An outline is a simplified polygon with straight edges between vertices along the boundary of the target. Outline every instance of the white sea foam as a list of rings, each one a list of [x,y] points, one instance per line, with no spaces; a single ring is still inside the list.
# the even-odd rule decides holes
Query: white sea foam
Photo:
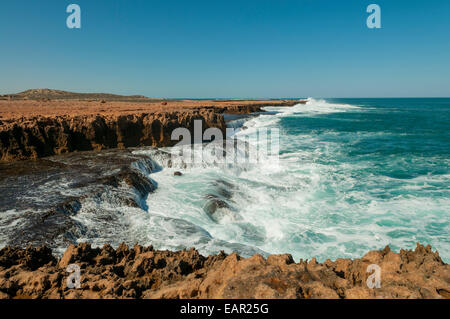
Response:
[[[279,112],[278,116],[308,116],[321,114],[325,114],[345,112],[353,111],[359,109],[359,107],[354,105],[346,104],[330,103],[322,99],[308,98],[306,104],[298,104],[292,107],[268,107],[264,108],[265,110]]]
[[[254,247],[268,253],[292,253],[295,258],[318,258],[359,257],[369,250],[381,248],[390,243],[394,249],[415,246],[416,241],[431,243],[445,257],[450,257],[449,239],[441,234],[449,233],[450,222],[448,214],[450,210],[450,198],[445,196],[431,202],[425,202],[420,192],[426,190],[430,183],[448,182],[448,175],[432,176],[422,176],[404,181],[387,176],[367,174],[364,181],[358,176],[373,165],[369,160],[363,160],[350,162],[337,160],[345,151],[343,142],[322,139],[316,134],[302,133],[294,135],[281,134],[281,144],[290,151],[280,155],[280,165],[274,165],[270,156],[257,164],[243,169],[211,165],[185,167],[183,177],[172,176],[175,168],[166,168],[150,176],[159,184],[157,191],[148,197],[149,214],[163,218],[181,220],[194,225],[212,237],[200,243],[198,237],[190,237],[173,227],[164,226],[169,237],[165,245],[160,238],[161,247],[195,246],[205,253],[217,252],[219,248],[217,241]],[[284,117],[311,117],[334,113],[362,111],[360,107],[346,104],[335,104],[309,98],[307,103],[288,108],[267,107],[266,110],[278,113],[248,119],[243,125],[248,128],[238,132],[234,137],[256,141],[255,135],[258,129],[264,127],[277,127]],[[205,211],[206,195],[217,192],[218,181],[226,181],[226,188],[233,196],[223,199],[229,205],[220,212],[218,220],[211,219]],[[347,136],[349,143],[355,143],[366,134],[389,134],[384,132],[349,132]],[[141,233],[158,233],[158,228],[153,221],[147,230],[141,224]],[[411,187],[417,188],[417,192],[413,194],[406,192]],[[446,191],[441,187],[437,187],[437,191]],[[440,235],[434,234],[436,226]],[[329,137],[337,132],[329,132]]]

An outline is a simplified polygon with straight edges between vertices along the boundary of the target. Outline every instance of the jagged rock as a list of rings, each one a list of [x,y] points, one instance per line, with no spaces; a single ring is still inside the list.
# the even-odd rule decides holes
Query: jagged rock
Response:
[[[259,255],[248,258],[242,258],[236,254],[227,255],[222,252],[216,256],[203,257],[194,249],[176,252],[164,251],[156,251],[151,247],[144,247],[137,245],[131,248],[124,244],[115,249],[106,244],[103,248],[93,248],[88,244],[79,244],[68,248],[61,260],[49,258],[48,249],[20,249],[8,247],[0,250],[0,298],[49,298],[53,299],[94,298],[450,298],[450,266],[442,262],[437,252],[433,252],[429,246],[425,247],[419,244],[415,250],[403,250],[399,253],[392,252],[388,247],[380,251],[371,251],[360,259],[341,259],[320,263],[314,260],[295,263],[291,255],[273,255],[265,259]],[[67,274],[65,267],[71,263],[77,263],[81,269],[82,289],[68,289],[66,285]],[[381,288],[369,289],[365,283],[368,277],[367,266],[374,263],[381,267]],[[30,264],[30,258],[35,261]]]
[[[0,252],[0,267],[8,268],[15,265],[21,265],[26,268],[31,270],[35,270],[43,266],[56,261],[52,254],[52,250],[46,247],[42,247],[38,248],[29,247],[25,249],[17,249],[9,247],[4,247]]]

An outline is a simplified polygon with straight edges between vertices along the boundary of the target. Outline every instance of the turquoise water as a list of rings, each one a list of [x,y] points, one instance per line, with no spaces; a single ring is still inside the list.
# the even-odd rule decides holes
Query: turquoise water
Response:
[[[295,259],[316,257],[321,260],[343,257],[360,257],[369,250],[380,249],[389,244],[395,250],[402,248],[414,248],[416,243],[430,244],[439,251],[445,262],[450,260],[450,99],[309,99],[307,104],[288,108],[266,107],[270,113],[241,121],[245,128],[234,136],[239,139],[252,138],[260,128],[278,128],[280,132],[280,155],[278,166],[270,156],[254,165],[228,168],[211,165],[192,166],[185,169],[182,177],[174,177],[172,172],[178,168],[164,168],[150,177],[158,183],[158,190],[148,197],[149,215],[135,222],[140,243],[150,242],[160,248],[176,249],[195,246],[204,254],[213,253],[223,249],[227,251],[236,250],[245,256],[255,252],[268,253],[291,253]],[[219,208],[213,219],[205,211],[209,194],[220,197],[228,205]]]

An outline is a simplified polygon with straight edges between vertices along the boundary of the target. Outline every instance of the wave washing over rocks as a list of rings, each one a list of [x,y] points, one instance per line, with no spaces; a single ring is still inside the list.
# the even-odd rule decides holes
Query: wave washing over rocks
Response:
[[[151,173],[156,173],[162,169],[161,163],[168,167],[172,166],[169,153],[153,148],[122,149],[73,153],[41,159],[0,164],[0,210],[2,214],[0,221],[0,247],[11,245],[24,248],[30,245],[36,247],[45,245],[54,250],[60,256],[70,244],[88,242],[99,248],[106,243],[116,246],[123,242],[129,245],[137,243],[154,246],[161,249],[179,250],[184,248],[195,247],[207,254],[217,252],[222,249],[228,252],[237,251],[248,257],[256,253],[267,254],[256,248],[237,243],[227,242],[214,237],[204,229],[196,224],[180,218],[154,214],[147,198],[158,187],[158,183],[151,179]],[[220,205],[220,199],[204,198],[212,205]]]
[[[0,251],[0,298],[307,298],[450,298],[450,267],[429,247],[418,245],[415,251],[403,250],[398,253],[392,252],[388,247],[381,251],[371,251],[360,259],[340,259],[319,263],[314,259],[295,263],[291,255],[270,255],[245,246],[222,242],[222,246],[231,254],[221,253],[205,257],[196,250],[159,251],[152,247],[132,246],[137,242],[158,241],[139,237],[139,226],[142,216],[149,216],[151,212],[144,199],[158,187],[148,176],[162,168],[147,154],[153,152],[153,156],[170,167],[167,153],[150,148],[146,150],[112,150],[69,154],[36,161],[27,161],[3,164],[0,171],[2,204],[1,246],[8,246]],[[221,244],[204,230],[199,230],[195,225],[184,222],[178,231],[181,237],[183,231],[194,234],[203,234],[195,245],[201,247],[211,241],[214,248]],[[81,289],[67,288],[67,267],[71,263],[81,267]],[[381,266],[381,289],[369,289],[366,284],[368,276],[367,267],[372,264]],[[211,195],[208,201],[212,217],[222,201]],[[240,251],[251,258],[241,257],[232,251]],[[102,247],[106,243],[112,243],[117,249],[109,245]],[[81,243],[88,239],[91,244]],[[16,207],[8,211],[7,207]]]
[[[134,154],[129,150],[106,150],[101,152],[91,152],[75,153],[33,161],[24,161],[0,164],[0,210],[2,214],[0,221],[0,246],[11,245],[22,247],[29,245],[38,246],[47,245],[61,254],[70,243],[75,243],[81,238],[96,238],[104,243],[110,242],[112,238],[104,238],[109,233],[124,241],[131,235],[127,232],[128,217],[145,212],[144,198],[156,187],[147,176],[154,168],[154,164],[149,157]],[[93,217],[90,222],[84,216]]]

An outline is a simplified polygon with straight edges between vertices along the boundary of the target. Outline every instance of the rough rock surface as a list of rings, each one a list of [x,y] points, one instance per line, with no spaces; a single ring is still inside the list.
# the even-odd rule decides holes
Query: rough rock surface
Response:
[[[74,117],[40,118],[11,124],[0,130],[0,155],[2,161],[32,159],[77,151],[82,151],[143,146],[169,146],[179,142],[171,139],[171,133],[175,128],[184,127],[193,130],[194,120],[202,120],[204,129],[215,127],[225,130],[225,125],[223,119],[210,111],[200,112],[187,111],[182,113],[151,114],[110,116],[80,116]]]
[[[224,133],[226,126],[222,113],[248,113],[261,111],[261,107],[270,105],[285,106],[292,106],[300,101],[276,101],[266,100],[240,101],[234,100],[224,101],[180,101],[144,103],[69,101],[0,101],[0,160],[5,162],[19,160],[32,159],[78,151],[96,150],[145,146],[171,146],[179,142],[170,138],[173,130],[180,127],[188,128],[193,133],[195,120],[201,120],[203,130],[213,127],[221,129]]]
[[[370,252],[360,259],[341,259],[319,263],[314,260],[295,263],[291,255],[273,255],[265,259],[258,255],[245,259],[235,254],[227,255],[223,253],[208,257],[203,257],[194,249],[176,252],[156,251],[151,247],[145,248],[137,245],[132,248],[122,245],[115,249],[107,245],[102,248],[93,248],[88,244],[81,244],[77,246],[70,246],[59,261],[53,256],[51,250],[45,247],[22,249],[7,247],[0,251],[0,298],[203,298],[450,298],[450,267],[441,260],[437,252],[433,252],[430,246],[425,247],[419,244],[415,250],[402,250],[398,253],[393,252],[387,247],[383,250]],[[70,274],[65,271],[70,264],[78,264],[81,269],[81,287],[77,289],[67,289],[67,279]],[[372,264],[376,264],[381,267],[381,288],[369,289],[366,284],[368,276],[367,267]]]

